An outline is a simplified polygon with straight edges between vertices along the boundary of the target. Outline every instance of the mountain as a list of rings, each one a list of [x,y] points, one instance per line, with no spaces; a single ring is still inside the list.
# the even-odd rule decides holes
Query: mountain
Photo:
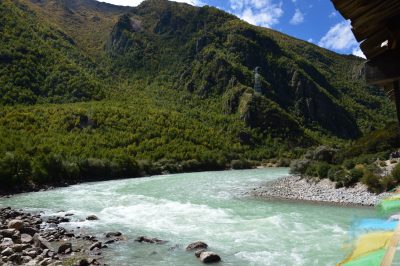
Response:
[[[43,102],[56,102],[94,100],[102,98],[102,85],[99,81],[93,61],[78,48],[74,39],[63,32],[46,24],[39,23],[34,13],[25,6],[20,4],[15,4],[10,1],[3,1],[0,5],[0,29],[1,33],[0,54],[0,104],[11,104],[20,103],[31,104]]]
[[[255,87],[255,75],[253,71],[258,70],[258,89],[263,97],[263,106],[271,106],[275,102],[280,108],[270,107],[280,114],[287,112],[300,124],[309,128],[324,130],[342,138],[352,138],[359,137],[362,131],[371,126],[370,121],[378,122],[382,117],[376,120],[376,113],[387,115],[376,109],[386,109],[387,102],[377,88],[366,87],[361,75],[363,60],[352,56],[342,56],[307,43],[268,29],[252,26],[231,15],[211,7],[196,8],[186,5],[165,1],[156,1],[148,0],[122,17],[114,27],[106,47],[107,52],[122,71],[129,70],[130,75],[147,76],[157,78],[169,77],[175,88],[187,90],[205,97],[213,97],[227,94],[227,113],[238,110],[239,101],[243,103],[242,114],[249,126],[265,128],[271,125],[261,123],[269,119],[262,115],[263,110],[248,92]],[[252,109],[256,112],[245,112]]]
[[[3,0],[0,4],[0,136],[3,141],[0,145],[0,179],[12,187],[19,182],[28,186],[40,183],[68,182],[102,178],[135,176],[152,173],[223,169],[236,160],[262,160],[274,158],[296,158],[308,147],[320,144],[346,145],[349,139],[355,139],[376,128],[381,128],[394,117],[394,109],[384,93],[376,87],[366,85],[363,79],[363,58],[340,55],[272,30],[250,25],[234,16],[212,7],[198,7],[162,0],[147,0],[135,8],[115,6],[91,0]]]

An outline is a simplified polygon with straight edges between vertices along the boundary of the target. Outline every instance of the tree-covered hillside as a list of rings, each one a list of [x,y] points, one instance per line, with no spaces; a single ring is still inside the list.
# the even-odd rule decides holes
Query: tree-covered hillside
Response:
[[[137,8],[119,7],[91,0],[2,0],[0,6],[0,178],[2,190],[31,189],[37,185],[67,183],[99,179],[128,177],[165,172],[193,171],[248,166],[254,161],[259,162],[273,158],[298,158],[308,147],[325,144],[341,147],[347,145],[349,139],[354,139],[376,128],[381,128],[394,117],[394,108],[379,88],[366,86],[362,76],[363,59],[357,57],[340,55],[269,29],[252,26],[231,15],[212,7],[198,7],[161,0],[146,0]]]
[[[92,60],[78,49],[74,40],[62,32],[53,28],[48,25],[39,23],[35,14],[28,10],[26,6],[6,0],[0,3],[0,34],[1,38],[0,47],[0,104],[14,104],[18,103],[29,104],[44,102],[59,102],[57,103],[76,101],[97,100],[103,97],[103,85],[98,78],[99,74]]]
[[[384,94],[375,87],[366,87],[362,73],[363,59],[352,56],[342,56],[307,43],[268,29],[252,26],[230,15],[212,7],[197,8],[164,0],[160,1],[148,0],[127,14],[122,16],[114,28],[105,49],[113,60],[114,64],[124,73],[132,75],[139,79],[147,78],[162,84],[171,84],[177,89],[190,91],[204,97],[218,97],[228,93],[232,96],[227,98],[230,105],[228,112],[240,110],[239,105],[257,83],[257,89],[265,98],[278,104],[282,110],[272,107],[280,116],[286,111],[302,126],[343,138],[356,138],[372,127],[381,127],[390,116],[392,111]],[[245,105],[259,113],[263,113],[263,107],[258,105],[253,101],[247,101]],[[249,126],[264,126],[256,122],[250,117],[247,121]],[[255,79],[256,68],[259,73],[256,83]],[[261,120],[269,120],[266,116]],[[244,117],[249,115],[243,112]]]

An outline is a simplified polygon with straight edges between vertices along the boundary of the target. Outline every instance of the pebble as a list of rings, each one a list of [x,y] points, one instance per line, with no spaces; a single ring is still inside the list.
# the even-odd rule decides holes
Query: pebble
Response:
[[[268,182],[263,186],[252,190],[248,193],[257,197],[270,199],[273,198],[277,199],[300,200],[318,202],[325,202],[346,205],[355,205],[374,206],[382,199],[392,195],[389,193],[376,194],[369,192],[366,185],[359,183],[352,187],[346,188],[344,187],[336,189],[335,186],[335,182],[326,179],[316,182],[307,180],[298,176],[290,176]]]

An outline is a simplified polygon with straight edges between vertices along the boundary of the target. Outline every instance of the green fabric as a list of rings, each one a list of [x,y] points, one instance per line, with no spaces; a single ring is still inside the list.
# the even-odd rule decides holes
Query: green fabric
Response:
[[[387,250],[383,248],[363,256],[361,256],[354,260],[348,262],[344,264],[341,265],[346,266],[380,266],[386,251]]]
[[[383,200],[379,205],[379,210],[384,214],[389,214],[395,211],[396,211],[400,210],[400,200]]]

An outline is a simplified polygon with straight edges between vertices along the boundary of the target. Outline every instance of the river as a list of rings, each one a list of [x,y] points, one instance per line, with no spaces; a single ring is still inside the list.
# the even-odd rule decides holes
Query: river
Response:
[[[202,265],[192,253],[184,251],[186,245],[199,239],[209,244],[209,249],[219,254],[223,260],[223,265],[334,265],[342,259],[348,251],[344,246],[349,237],[348,233],[350,224],[357,218],[374,216],[375,212],[372,208],[356,208],[332,206],[299,202],[265,201],[248,197],[244,192],[269,180],[288,175],[288,168],[192,173],[158,176],[146,178],[88,183],[48,191],[22,194],[6,199],[0,199],[0,206],[8,206],[30,210],[42,210],[47,215],[62,215],[62,211],[74,213],[76,221],[67,225],[72,229],[79,226],[86,231],[98,234],[110,231],[120,231],[127,237],[127,241],[121,242],[108,249],[104,249],[104,256],[109,265]],[[140,244],[133,241],[140,234],[170,241],[163,245]],[[100,221],[79,221],[92,213],[99,217]]]

